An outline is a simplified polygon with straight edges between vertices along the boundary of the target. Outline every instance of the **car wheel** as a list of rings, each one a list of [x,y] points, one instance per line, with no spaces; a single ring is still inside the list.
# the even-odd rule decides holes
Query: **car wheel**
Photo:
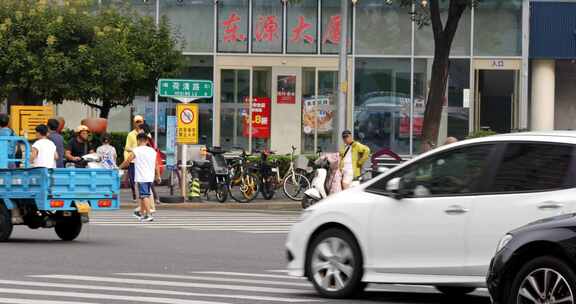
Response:
[[[310,247],[306,261],[306,267],[309,277],[317,291],[323,296],[330,298],[348,298],[364,290],[365,284],[361,282],[363,271],[363,263],[361,251],[354,237],[348,232],[341,229],[330,229],[323,232],[317,237],[313,241]]]
[[[507,304],[541,303],[551,303],[574,304],[576,299],[575,297],[576,285],[576,275],[571,267],[561,260],[557,258],[549,256],[534,259],[525,264],[513,279],[511,292]]]
[[[448,296],[455,296],[453,297],[462,296],[473,292],[477,289],[474,287],[464,287],[444,286],[436,286],[435,288],[440,292]]]

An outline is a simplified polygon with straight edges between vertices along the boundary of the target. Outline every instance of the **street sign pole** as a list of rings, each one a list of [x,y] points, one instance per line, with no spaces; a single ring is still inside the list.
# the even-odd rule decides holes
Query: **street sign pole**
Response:
[[[206,80],[167,79],[159,79],[157,87],[156,96],[167,97],[178,100],[184,104],[187,104],[196,100],[204,98],[213,98],[213,82]],[[181,180],[182,182],[181,193],[183,197],[187,197],[187,170],[188,148],[188,143],[180,143],[182,155],[181,156]],[[198,121],[199,117],[197,107],[196,110],[196,115],[193,115],[193,120]],[[177,117],[178,121],[182,121],[182,117]],[[177,110],[177,115],[181,115],[180,114]],[[196,137],[196,143],[198,140]],[[195,130],[197,131],[197,126]]]

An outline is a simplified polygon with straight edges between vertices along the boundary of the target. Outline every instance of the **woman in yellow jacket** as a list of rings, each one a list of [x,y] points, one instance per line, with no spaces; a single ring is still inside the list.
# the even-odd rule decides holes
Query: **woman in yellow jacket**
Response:
[[[348,129],[341,134],[345,145],[340,149],[340,156],[341,160],[340,165],[343,177],[342,183],[343,189],[349,188],[353,181],[353,180],[361,176],[361,169],[366,161],[370,158],[370,148],[358,142],[354,141],[352,134]]]

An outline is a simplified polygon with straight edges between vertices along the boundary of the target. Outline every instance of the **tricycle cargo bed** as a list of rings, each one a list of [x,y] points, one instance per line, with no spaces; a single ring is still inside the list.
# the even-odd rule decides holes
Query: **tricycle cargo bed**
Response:
[[[27,169],[0,169],[0,197],[10,210],[14,200],[35,200],[38,210],[59,211],[75,211],[75,203],[81,203],[88,202],[93,210],[111,210],[119,208],[120,179],[117,170],[101,169],[63,169],[31,168]]]

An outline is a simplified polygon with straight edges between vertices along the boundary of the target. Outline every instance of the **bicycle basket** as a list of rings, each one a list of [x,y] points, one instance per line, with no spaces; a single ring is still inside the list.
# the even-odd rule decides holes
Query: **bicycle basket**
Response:
[[[298,169],[307,170],[309,167],[309,159],[306,157],[302,155],[298,155],[295,161],[295,168]]]

